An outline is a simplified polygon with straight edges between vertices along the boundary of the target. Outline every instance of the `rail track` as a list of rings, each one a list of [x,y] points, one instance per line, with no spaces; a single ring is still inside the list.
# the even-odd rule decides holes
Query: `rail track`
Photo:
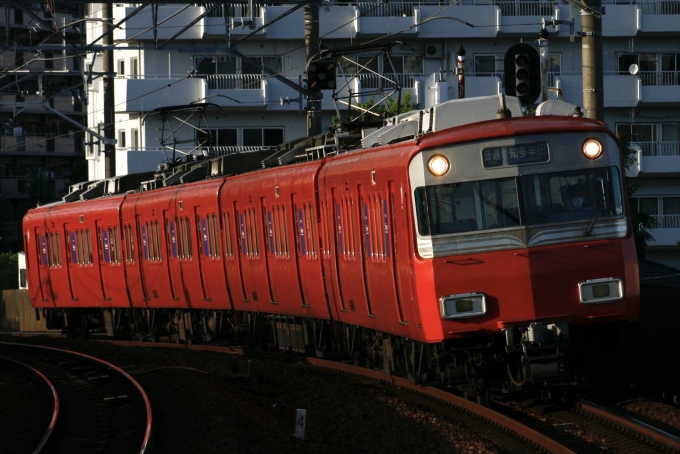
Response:
[[[10,418],[5,421],[3,430],[19,443],[8,452],[59,453],[77,454],[94,452],[105,453],[147,453],[153,421],[150,402],[143,388],[124,370],[112,364],[85,354],[51,347],[1,342],[0,354],[5,362],[14,366],[13,373],[23,375],[15,378],[25,385],[20,388],[22,399],[14,398],[12,412],[18,413],[27,409],[41,416],[36,418]],[[29,431],[25,428],[26,421],[31,422]],[[33,392],[36,388],[42,391]]]
[[[575,451],[584,453],[605,451],[643,454],[665,452],[680,453],[680,438],[674,434],[630,416],[624,415],[620,411],[582,399],[573,402],[573,406],[559,405],[537,399],[532,398],[519,402],[515,402],[510,411],[505,406],[496,404],[494,408],[512,418],[519,420],[535,429],[554,437],[559,437],[561,441]]]

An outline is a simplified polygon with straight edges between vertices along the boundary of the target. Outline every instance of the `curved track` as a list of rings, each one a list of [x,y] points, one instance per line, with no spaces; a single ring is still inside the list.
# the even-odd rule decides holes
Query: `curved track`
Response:
[[[146,454],[150,439],[153,419],[150,402],[143,388],[124,370],[103,360],[81,353],[50,347],[2,342],[0,346],[0,352],[11,361],[23,363],[40,375],[49,377],[54,384],[52,391],[56,399],[54,406],[55,410],[47,432],[41,441],[37,436],[34,444],[40,447],[32,452],[66,453],[73,454],[95,451],[105,453],[133,453]],[[48,405],[43,401],[39,405]]]

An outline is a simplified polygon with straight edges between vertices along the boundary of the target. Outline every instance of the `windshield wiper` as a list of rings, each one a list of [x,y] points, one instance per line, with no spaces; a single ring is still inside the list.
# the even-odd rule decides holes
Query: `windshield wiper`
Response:
[[[599,201],[594,214],[583,236],[590,236],[594,227],[595,222],[599,214],[600,209],[605,202],[605,198],[604,182],[602,178],[597,178],[595,179],[601,183],[602,196]]]

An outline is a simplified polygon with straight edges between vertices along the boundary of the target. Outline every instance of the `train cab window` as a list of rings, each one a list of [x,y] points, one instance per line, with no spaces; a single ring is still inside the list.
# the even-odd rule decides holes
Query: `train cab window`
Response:
[[[418,230],[421,235],[437,235],[468,232],[472,231],[516,226],[520,224],[519,207],[515,178],[510,178],[502,179],[448,184],[416,188],[415,195],[418,218]]]
[[[602,168],[574,170],[491,180],[444,184],[416,188],[414,195],[416,205],[418,233],[423,236],[452,234],[503,228],[551,223],[580,221],[623,215],[623,196],[621,192],[621,178],[617,168]]]
[[[623,214],[623,207],[621,189],[621,181],[618,170],[614,168],[595,168],[524,176],[520,177],[527,225],[592,219],[597,214],[597,219],[615,216]]]

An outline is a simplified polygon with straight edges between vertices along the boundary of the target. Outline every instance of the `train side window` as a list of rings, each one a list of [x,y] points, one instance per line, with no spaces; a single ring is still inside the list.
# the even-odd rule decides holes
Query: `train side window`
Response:
[[[149,251],[148,256],[149,261],[151,262],[155,261],[155,243],[153,239],[153,230],[152,223],[146,222],[147,241],[148,251]]]
[[[196,214],[195,220],[196,230],[198,238],[198,254],[206,257],[210,255],[209,250],[204,250],[203,234],[202,225],[202,220],[199,214]]]
[[[291,257],[290,256],[289,237],[288,226],[286,209],[286,205],[282,205],[282,219],[283,229],[284,243],[283,241],[285,256],[287,258]]]
[[[111,248],[115,251],[116,258],[115,261],[116,265],[121,263],[121,254],[120,241],[119,230],[118,226],[114,226],[113,229],[113,233],[112,235],[114,246],[116,246]]]
[[[45,235],[46,249],[47,265],[48,267],[52,267],[52,242],[50,236],[51,234],[47,231]]]
[[[124,227],[125,242],[126,256],[126,263],[133,264],[135,260],[134,253],[135,253],[134,248],[134,242],[132,226],[133,225],[129,224]]]

